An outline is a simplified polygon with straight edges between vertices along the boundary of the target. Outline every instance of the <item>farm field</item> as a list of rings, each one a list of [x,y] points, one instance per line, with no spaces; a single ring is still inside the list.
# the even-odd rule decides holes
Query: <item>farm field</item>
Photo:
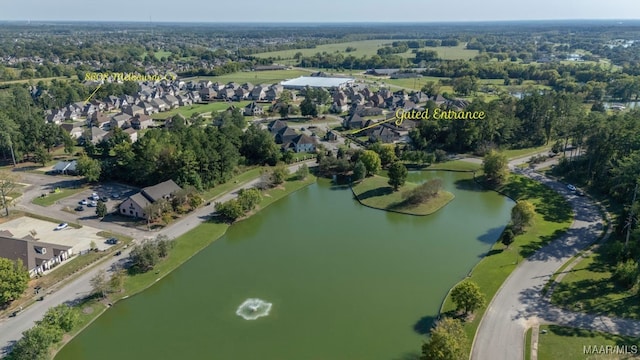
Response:
[[[306,76],[310,74],[312,70],[291,69],[293,70],[251,71],[246,71],[227,74],[220,76],[201,76],[183,79],[186,81],[194,80],[193,81],[207,80],[222,83],[235,82],[241,84],[247,82],[249,82],[255,85],[260,84],[271,84],[278,83],[284,80],[296,78],[302,76]]]

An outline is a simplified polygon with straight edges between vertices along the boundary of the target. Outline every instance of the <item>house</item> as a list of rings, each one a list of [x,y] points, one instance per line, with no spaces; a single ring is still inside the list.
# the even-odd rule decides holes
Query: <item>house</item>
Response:
[[[293,140],[298,134],[295,130],[287,126],[288,127],[281,128],[275,135],[275,140],[276,144],[286,144]]]
[[[261,85],[257,85],[252,89],[250,94],[249,97],[251,100],[258,101],[264,100],[266,96],[265,88]]]
[[[356,113],[354,113],[344,118],[343,125],[345,128],[352,129],[360,129],[364,127],[365,127],[366,120],[365,120]]]
[[[148,116],[149,115],[142,114],[141,115],[137,115],[130,120],[131,127],[136,130],[140,130],[145,129],[153,125],[153,119]]]
[[[399,134],[395,131],[385,126],[381,126],[374,129],[369,136],[369,140],[373,142],[380,141],[384,143],[392,143],[399,140],[400,138]]]
[[[64,132],[65,131],[72,139],[77,139],[81,137],[83,132],[82,128],[79,127],[74,125],[75,124],[71,124],[65,123],[67,124],[61,124],[60,126]]]
[[[242,87],[236,89],[234,93],[233,99],[236,101],[239,101],[248,99],[251,92],[249,90]]]
[[[144,188],[139,192],[129,197],[118,206],[118,211],[121,215],[147,219],[149,215],[145,213],[145,208],[161,199],[170,199],[175,192],[182,190],[173,180],[168,180],[156,185]]]
[[[244,109],[243,114],[244,112],[244,116],[257,116],[261,115],[265,112],[264,111],[262,106],[258,105],[254,102],[249,103]]]
[[[338,136],[336,132],[332,130],[329,130],[325,135],[325,140],[331,142],[336,141],[338,140]]]
[[[235,89],[231,88],[226,88],[218,92],[218,98],[220,99],[229,100],[233,100],[233,99],[235,95]]]
[[[214,89],[210,88],[204,88],[199,91],[199,96],[202,101],[210,101],[218,97],[218,94]]]
[[[130,138],[132,143],[136,142],[138,139],[138,133],[135,129],[131,128],[128,128],[123,131],[128,134]]]
[[[145,109],[137,105],[127,105],[122,108],[122,112],[131,116],[134,116],[140,114],[145,114]]]
[[[176,108],[180,106],[180,102],[178,98],[175,96],[168,94],[161,98],[171,109]]]
[[[164,100],[157,98],[149,101],[150,105],[154,108],[154,112],[161,112],[169,110],[170,108],[169,104],[167,104]],[[149,115],[149,113],[146,114]]]
[[[90,139],[87,140],[91,141],[94,145],[102,141],[108,134],[108,132],[101,128],[97,127],[91,127],[90,130],[89,135]]]
[[[57,163],[53,166],[52,171],[53,173],[62,174],[76,174],[77,160],[72,160],[74,161],[61,161]]]
[[[147,115],[151,115],[159,112],[158,108],[154,107],[150,102],[146,101],[142,101],[138,103],[138,106],[142,108],[143,109],[143,113]]]
[[[300,134],[292,138],[290,142],[284,144],[282,149],[290,149],[297,153],[306,152],[314,152],[316,149],[316,144],[313,138],[305,134]]]
[[[110,124],[110,129],[120,128],[125,129],[130,127],[131,126],[129,121],[130,121],[132,117],[127,114],[121,113],[111,117]]]
[[[339,100],[333,102],[329,110],[333,113],[341,113],[346,111],[350,108],[349,107],[346,101],[341,99],[337,99]]]
[[[15,261],[20,260],[28,270],[31,277],[41,274],[45,271],[54,267],[71,257],[72,253],[72,246],[54,244],[38,241],[31,236],[20,239],[15,237],[8,231],[4,231],[0,230],[0,258],[6,258]]]
[[[277,133],[282,129],[287,127],[287,123],[284,121],[279,120],[275,120],[268,124],[268,129],[271,133],[275,135]]]
[[[192,105],[193,101],[193,100],[186,95],[177,95],[176,98],[177,98],[179,102],[179,106],[188,106]]]

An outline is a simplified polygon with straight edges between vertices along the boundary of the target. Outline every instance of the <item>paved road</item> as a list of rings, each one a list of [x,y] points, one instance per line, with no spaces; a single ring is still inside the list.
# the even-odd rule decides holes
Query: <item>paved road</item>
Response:
[[[36,321],[42,318],[48,308],[64,303],[72,303],[86,296],[91,291],[90,280],[99,271],[110,271],[116,263],[121,262],[127,255],[129,251],[125,251],[121,256],[112,258],[84,272],[78,277],[60,287],[40,301],[22,311],[18,316],[0,320],[0,357],[8,351],[14,342],[21,337],[22,332],[33,326]],[[215,208],[211,205],[200,208],[162,230],[158,232],[148,232],[120,227],[118,233],[135,231],[137,242],[146,238],[154,238],[159,235],[165,235],[171,238],[175,238],[187,232],[208,219]],[[47,186],[47,181],[51,183],[51,177],[29,174],[23,181],[33,181],[34,186],[31,190],[27,190],[24,194],[31,194],[23,197],[23,207],[28,200],[34,194],[40,195],[40,186]],[[255,179],[217,198],[216,201],[223,202],[236,197],[239,190],[243,188],[249,188],[257,184],[260,179]],[[315,160],[295,164],[288,167],[291,172],[296,171],[302,164],[313,165]],[[51,215],[49,210],[49,216],[57,216],[57,214]],[[38,205],[33,205],[37,209]]]
[[[513,360],[522,358],[524,349],[524,334],[529,325],[538,322],[539,317],[555,318],[560,323],[586,324],[590,319],[586,316],[575,316],[572,321],[570,314],[551,308],[541,295],[541,289],[559,267],[584,248],[596,241],[604,228],[604,223],[597,206],[587,197],[579,197],[568,191],[567,186],[528,169],[520,170],[512,167],[513,172],[521,173],[550,187],[567,198],[575,214],[574,221],[566,233],[538,251],[515,269],[503,284],[490,303],[477,331],[472,351],[471,358],[479,360]]]

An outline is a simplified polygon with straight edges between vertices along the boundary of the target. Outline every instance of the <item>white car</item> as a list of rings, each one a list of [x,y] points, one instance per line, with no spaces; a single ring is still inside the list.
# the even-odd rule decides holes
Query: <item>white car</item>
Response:
[[[567,188],[571,191],[575,191],[577,190],[576,187],[570,184],[566,186],[568,187]]]
[[[85,205],[85,207],[88,203],[86,199],[83,199],[79,204],[81,205]]]
[[[97,207],[97,203],[96,201],[92,201],[86,206],[91,207]]]
[[[68,224],[66,223],[61,223],[54,229],[56,230],[60,230],[64,229],[68,227]]]

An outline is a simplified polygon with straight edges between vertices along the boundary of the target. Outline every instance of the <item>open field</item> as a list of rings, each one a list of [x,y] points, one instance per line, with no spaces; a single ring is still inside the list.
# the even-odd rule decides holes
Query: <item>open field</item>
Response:
[[[571,207],[562,196],[544,185],[526,177],[517,175],[511,175],[509,181],[503,186],[497,189],[518,200],[527,200],[534,204],[536,212],[533,224],[524,234],[516,236],[514,243],[507,250],[501,242],[496,242],[492,248],[479,263],[475,266],[467,279],[477,284],[485,295],[488,304],[502,284],[517,265],[521,259],[530,256],[538,249],[555,239],[567,230],[573,220]],[[476,311],[472,320],[464,324],[465,331],[470,341],[474,338],[476,330],[483,315],[486,310],[486,306]],[[443,306],[443,314],[455,314],[455,306],[448,295]],[[469,346],[468,352],[472,351]]]
[[[236,187],[241,186],[250,181],[254,179],[259,177],[261,172],[265,167],[256,167],[247,170],[235,176],[228,181],[222,184],[220,184],[206,191],[202,195],[203,199],[207,200],[211,200],[231,190]]]
[[[585,312],[625,318],[640,319],[640,304],[633,290],[627,289],[612,280],[613,273],[615,269],[615,261],[607,251],[616,240],[612,239],[588,256],[581,260],[577,265],[567,272],[561,282],[557,284],[551,297],[552,303],[566,308],[573,311],[581,311]]]
[[[235,82],[241,84],[247,82],[249,82],[255,85],[262,84],[271,84],[278,83],[284,80],[296,78],[302,76],[307,76],[313,71],[309,70],[309,71],[297,69],[292,69],[290,70],[255,71],[246,71],[218,76],[202,76],[191,78],[187,78],[184,80],[195,80],[193,81],[206,80],[222,83]]]
[[[478,171],[483,167],[479,164],[467,161],[459,160],[453,160],[455,161],[450,161],[432,164],[426,169],[433,170],[448,170],[469,171]]]
[[[219,102],[214,102],[206,104],[194,104],[190,106],[186,106],[173,109],[169,111],[152,114],[151,117],[153,119],[166,119],[173,116],[178,114],[182,114],[187,119],[191,117],[194,113],[204,114],[226,110],[228,108],[233,105],[234,106],[241,109],[251,102],[250,101],[230,102],[221,101]]]
[[[58,201],[65,198],[76,194],[87,189],[83,187],[79,187],[77,188],[60,188],[57,192],[51,193],[46,194],[46,197],[37,197],[32,200],[32,203],[37,205],[44,206],[50,206],[54,204]]]
[[[20,84],[31,83],[36,84],[41,81],[48,84],[53,80],[70,80],[70,78],[63,76],[58,77],[39,78],[25,79],[16,80],[4,81],[0,81],[0,85]]]
[[[415,206],[408,206],[403,203],[402,193],[418,186],[418,184],[411,183],[407,183],[398,190],[394,192],[388,184],[388,178],[380,176],[374,176],[365,179],[353,187],[354,192],[361,203],[367,206],[378,209],[413,215],[428,215],[437,211],[451,201],[454,197],[453,193],[441,190],[437,196],[429,201]]]
[[[254,54],[255,57],[264,58],[272,57],[278,60],[292,60],[296,53],[300,52],[305,56],[311,56],[317,53],[340,53],[345,56],[350,55],[355,57],[370,56],[376,55],[379,48],[389,45],[395,41],[404,41],[401,39],[396,39],[392,40],[386,39],[378,40],[366,40],[341,43],[320,45],[311,49],[302,49],[286,50]],[[455,47],[425,47],[418,50],[433,50],[437,51],[440,58],[448,60],[463,59],[471,59],[480,53],[476,50],[469,50],[465,49],[466,44],[461,44]],[[410,50],[397,55],[409,58],[413,58],[414,54]],[[346,47],[352,47],[356,50],[348,53],[347,54]]]
[[[554,360],[558,359],[569,360],[611,360],[634,359],[640,358],[640,339],[584,330],[573,328],[551,325],[547,326],[540,326],[540,330],[538,348],[538,360]],[[612,351],[623,351],[617,355],[610,352],[607,356],[603,353],[593,351],[594,347],[600,350],[602,346],[613,346]]]

